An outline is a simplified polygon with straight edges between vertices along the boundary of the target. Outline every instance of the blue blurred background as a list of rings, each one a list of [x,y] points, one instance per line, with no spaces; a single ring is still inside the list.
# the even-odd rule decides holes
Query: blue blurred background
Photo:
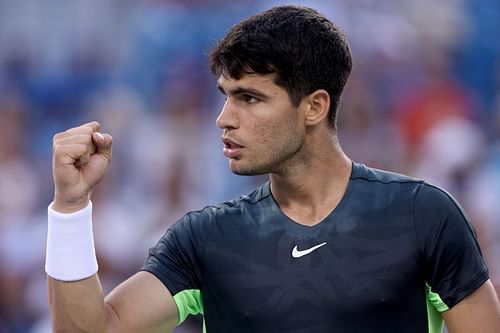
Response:
[[[147,256],[147,251],[173,222],[187,211],[225,200],[249,191],[266,178],[260,177],[237,177],[228,171],[215,121],[223,101],[207,68],[207,54],[212,46],[234,23],[256,12],[284,2],[273,1],[227,0],[44,0],[0,0],[0,333],[50,333],[44,267],[47,204],[52,200],[51,141],[55,133],[91,120],[100,120],[104,130],[114,136],[114,158],[108,175],[93,195],[96,246],[100,263],[100,275],[105,292],[140,268]],[[475,226],[495,285],[500,286],[500,78],[500,2],[496,0],[337,0],[287,2],[314,7],[341,26],[350,40],[355,66],[340,109],[339,127],[341,143],[348,155],[356,161],[426,179],[449,190],[465,207]],[[175,332],[194,332],[200,323],[194,318]]]

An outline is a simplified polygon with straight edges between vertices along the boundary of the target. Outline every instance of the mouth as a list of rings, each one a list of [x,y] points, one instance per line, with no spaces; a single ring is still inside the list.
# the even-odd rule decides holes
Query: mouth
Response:
[[[223,150],[224,155],[229,158],[234,158],[239,157],[237,156],[241,154],[241,152],[244,147],[240,145],[234,141],[230,139],[222,137],[222,141],[224,145]]]

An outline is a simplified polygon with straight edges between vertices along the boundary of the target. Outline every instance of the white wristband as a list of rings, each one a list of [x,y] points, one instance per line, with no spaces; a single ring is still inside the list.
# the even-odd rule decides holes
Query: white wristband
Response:
[[[48,208],[48,227],[46,257],[45,271],[52,278],[63,281],[78,281],[89,277],[95,274],[98,270],[98,266],[95,252],[92,228],[92,204],[90,201],[87,207],[79,211],[67,214],[57,212],[52,209],[52,203]]]

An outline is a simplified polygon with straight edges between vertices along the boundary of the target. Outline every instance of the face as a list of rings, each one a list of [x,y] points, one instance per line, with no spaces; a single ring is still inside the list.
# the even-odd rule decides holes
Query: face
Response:
[[[223,130],[222,139],[224,144],[223,153],[229,160],[229,167],[234,173],[242,175],[251,175],[286,172],[300,156],[303,145],[305,133],[302,112],[303,106],[294,107],[286,91],[274,83],[273,79],[274,75],[247,74],[237,80],[221,76],[218,81],[218,87],[227,98],[221,112],[216,121],[218,127]]]

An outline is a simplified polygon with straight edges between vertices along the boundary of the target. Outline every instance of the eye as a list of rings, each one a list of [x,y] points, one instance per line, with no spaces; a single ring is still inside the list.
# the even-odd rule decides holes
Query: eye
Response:
[[[259,99],[254,96],[246,94],[245,95],[244,93],[243,98],[245,101],[246,102],[250,104],[254,104],[260,101]]]

